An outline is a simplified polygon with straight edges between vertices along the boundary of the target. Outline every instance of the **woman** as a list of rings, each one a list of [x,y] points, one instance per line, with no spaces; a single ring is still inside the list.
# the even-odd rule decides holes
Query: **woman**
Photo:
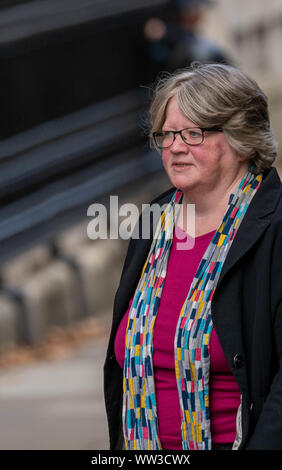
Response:
[[[233,67],[218,64],[198,65],[170,76],[158,84],[151,107],[151,140],[161,152],[163,164],[173,187],[151,203],[167,206],[151,239],[131,239],[114,305],[113,323],[105,366],[105,395],[110,434],[111,448],[140,449],[282,449],[282,373],[279,366],[282,353],[282,289],[281,285],[282,219],[281,180],[272,164],[276,156],[276,142],[270,128],[266,97],[254,81]],[[177,249],[179,240],[191,241],[188,204],[195,206],[195,234],[190,249]]]

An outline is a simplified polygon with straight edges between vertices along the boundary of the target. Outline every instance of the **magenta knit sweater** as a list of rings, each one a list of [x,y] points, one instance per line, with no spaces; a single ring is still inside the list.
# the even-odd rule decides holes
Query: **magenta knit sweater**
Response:
[[[184,233],[180,228],[176,227],[174,238],[170,253],[166,278],[162,294],[155,325],[153,343],[154,349],[153,360],[159,428],[158,432],[163,448],[178,450],[182,449],[180,428],[181,424],[180,411],[174,364],[174,339],[177,322],[181,308],[187,295],[188,290],[200,261],[215,231],[196,237],[194,247],[189,250],[176,250],[176,244],[177,238],[183,240]],[[236,431],[236,414],[240,401],[240,391],[228,365],[214,328],[213,327],[210,343],[210,407],[212,444],[229,443],[234,442]],[[123,367],[125,351],[125,334],[129,309],[132,299],[119,326],[115,341],[115,354],[119,365]]]

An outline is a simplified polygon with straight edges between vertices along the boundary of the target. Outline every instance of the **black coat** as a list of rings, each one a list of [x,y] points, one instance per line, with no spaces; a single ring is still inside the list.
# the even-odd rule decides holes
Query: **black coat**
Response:
[[[224,263],[211,305],[211,310],[214,327],[232,372],[239,386],[242,397],[241,419],[242,437],[239,444],[239,449],[266,450],[282,450],[282,211],[281,182],[275,168],[266,171],[260,188],[255,195],[242,222]],[[152,240],[131,239],[128,250],[119,286],[115,297],[113,313],[113,322],[104,370],[104,386],[106,406],[109,428],[111,449],[121,448],[122,371],[116,361],[114,354],[114,339],[119,324],[133,295]],[[157,202],[161,205],[169,201],[175,188],[172,188],[151,202]]]

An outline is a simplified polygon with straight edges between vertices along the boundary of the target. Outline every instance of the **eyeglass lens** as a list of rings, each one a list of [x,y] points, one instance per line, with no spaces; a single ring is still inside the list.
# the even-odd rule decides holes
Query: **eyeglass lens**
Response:
[[[177,134],[180,133],[183,141],[188,144],[193,145],[197,145],[202,143],[203,137],[203,131],[199,128],[193,128],[189,129],[184,129],[178,132],[168,131],[160,131],[155,133],[154,136],[156,145],[160,148],[165,148],[171,146]]]

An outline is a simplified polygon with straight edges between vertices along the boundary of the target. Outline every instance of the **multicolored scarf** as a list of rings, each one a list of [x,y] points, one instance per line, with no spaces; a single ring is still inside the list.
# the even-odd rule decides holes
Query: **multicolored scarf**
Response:
[[[175,336],[175,369],[182,419],[181,433],[183,450],[211,450],[211,440],[209,406],[209,344],[212,328],[211,303],[225,259],[249,205],[262,181],[262,174],[255,175],[250,169],[230,198],[227,210],[200,263],[191,285],[180,313]],[[181,191],[176,190],[160,219],[134,297],[129,314],[126,336],[123,390],[123,429],[126,449],[151,450],[162,448],[158,433],[158,420],[154,382],[153,359],[153,336],[154,326],[164,284],[176,217],[183,195]]]

